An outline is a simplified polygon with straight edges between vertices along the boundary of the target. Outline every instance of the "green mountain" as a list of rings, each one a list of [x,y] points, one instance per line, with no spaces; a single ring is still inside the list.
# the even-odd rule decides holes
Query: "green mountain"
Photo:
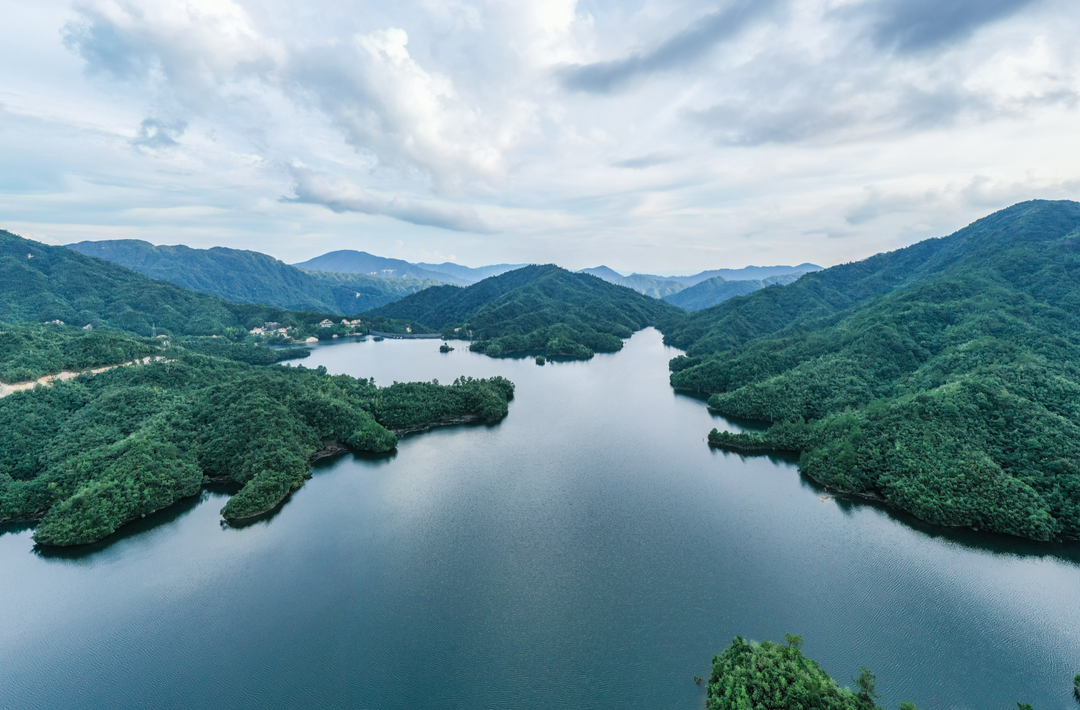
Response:
[[[638,274],[632,274],[626,277],[605,266],[599,266],[581,270],[577,272],[597,276],[605,281],[630,288],[640,293],[656,298],[663,298],[681,291],[686,288],[686,285],[677,280]]]
[[[258,252],[215,247],[210,249],[194,249],[184,246],[156,246],[141,240],[110,240],[106,241],[86,241],[68,245],[70,249],[124,266],[150,277],[171,282],[185,288],[239,303],[261,303],[288,309],[353,314],[381,306],[414,292],[449,280],[386,279],[366,275],[305,271]]]
[[[0,230],[0,322],[43,322],[59,320],[68,324],[118,329],[148,336],[156,325],[158,332],[182,335],[205,335],[222,334],[230,328],[247,330],[268,321],[278,321],[284,326],[297,326],[317,323],[333,314],[295,311],[254,304],[235,304],[216,297],[195,293],[167,282],[154,280],[106,260],[86,256],[68,248],[49,246]]]
[[[471,350],[496,356],[512,352],[543,349],[547,354],[589,359],[596,352],[613,352],[621,349],[623,338],[663,317],[671,317],[680,312],[670,305],[589,275],[570,272],[553,265],[525,267],[486,279],[466,288],[446,286],[430,288],[365,315],[416,321],[443,332],[446,337],[472,338]]]
[[[387,279],[433,280],[444,283],[469,284],[470,280],[456,277],[449,274],[426,269],[402,260],[376,256],[363,251],[347,250],[337,250],[294,265],[304,270],[366,275]]]
[[[424,269],[453,277],[467,284],[472,284],[489,277],[499,275],[528,265],[526,264],[501,264],[472,268],[449,262],[438,264],[420,263],[414,265]]]
[[[1016,205],[980,220],[950,236],[807,275],[783,288],[768,288],[665,324],[665,340],[688,351],[671,362],[674,387],[713,393],[708,405],[723,414],[775,422],[764,434],[710,433],[711,444],[739,451],[789,450],[802,452],[800,469],[830,487],[883,499],[929,522],[1001,532],[1041,540],[1080,535],[1080,203],[1033,201]]]
[[[19,520],[36,522],[35,541],[50,545],[76,545],[103,539],[126,523],[198,493],[208,480],[227,480],[239,487],[221,512],[229,520],[249,517],[272,509],[309,477],[308,462],[321,451],[345,449],[383,453],[396,447],[398,434],[447,421],[494,421],[506,415],[514,385],[500,378],[484,380],[460,379],[448,387],[432,383],[399,383],[380,389],[372,381],[296,367],[260,367],[299,353],[234,340],[247,336],[246,328],[270,319],[308,329],[324,315],[231,303],[152,279],[115,264],[61,247],[50,247],[0,231],[0,322],[0,335],[0,423],[0,522]],[[17,382],[63,372],[49,384],[22,390]],[[153,324],[173,334],[167,338],[148,338]],[[95,325],[92,329],[62,324],[58,320]]]
[[[663,297],[664,300],[688,311],[696,311],[713,306],[734,297],[748,294],[772,285],[785,285],[793,282],[802,276],[802,272],[772,276],[758,280],[727,280],[722,277],[716,276],[699,282],[676,293]]]

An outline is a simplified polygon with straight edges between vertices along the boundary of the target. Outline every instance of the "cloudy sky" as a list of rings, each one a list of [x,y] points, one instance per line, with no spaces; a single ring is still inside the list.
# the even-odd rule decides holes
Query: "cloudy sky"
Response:
[[[118,238],[259,250],[292,262],[344,247],[417,261],[453,260],[467,265],[533,261],[656,273],[809,261],[829,266],[950,232],[992,211],[1029,198],[1080,199],[1080,13],[1075,0],[402,0],[394,2],[304,0],[41,0],[7,4],[0,32],[0,227],[49,243]]]

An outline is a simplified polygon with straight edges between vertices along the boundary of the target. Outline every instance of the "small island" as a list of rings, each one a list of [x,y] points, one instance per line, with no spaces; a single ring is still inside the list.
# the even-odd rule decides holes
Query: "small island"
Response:
[[[535,359],[536,364],[539,365],[545,365],[546,361],[546,359],[544,355],[537,355]]]
[[[450,352],[455,349],[444,342],[439,348],[439,352],[444,354]]]

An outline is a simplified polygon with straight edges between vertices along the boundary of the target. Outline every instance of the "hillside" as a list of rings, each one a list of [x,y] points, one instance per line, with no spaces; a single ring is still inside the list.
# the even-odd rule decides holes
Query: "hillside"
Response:
[[[43,322],[59,320],[70,325],[113,328],[148,336],[156,325],[157,332],[184,335],[224,334],[229,328],[247,330],[268,321],[275,321],[290,327],[317,323],[333,314],[295,311],[254,304],[235,304],[212,296],[196,293],[167,282],[154,280],[121,266],[62,247],[49,246],[0,230],[0,322]]]
[[[420,262],[415,265],[424,269],[456,278],[467,284],[472,284],[489,277],[498,275],[527,266],[527,264],[501,264],[478,267],[473,268],[450,262],[446,262],[439,264],[432,264]]]
[[[686,288],[685,284],[677,280],[638,274],[624,276],[606,266],[599,266],[581,270],[578,272],[592,275],[611,283],[627,287],[645,295],[655,298],[662,298],[679,292]]]
[[[800,468],[832,488],[879,497],[930,522],[989,530],[1042,540],[1080,537],[1080,228],[1080,203],[1032,201],[1000,211],[946,237],[811,274],[784,288],[763,290],[693,314],[666,327],[665,341],[687,348],[687,355],[672,360],[672,386],[713,393],[709,406],[724,414],[776,422],[765,434],[710,434],[712,444],[740,451],[784,450],[801,451]]]
[[[381,306],[407,295],[447,280],[384,279],[366,275],[305,271],[258,252],[215,247],[210,249],[194,249],[184,246],[156,246],[141,240],[83,241],[66,246],[80,253],[104,259],[156,279],[165,280],[188,289],[239,303],[260,303],[287,309],[322,311],[345,314],[355,314]]]
[[[772,276],[758,280],[739,280],[731,281],[718,276],[707,279],[673,294],[664,297],[665,301],[691,312],[710,307],[734,297],[748,294],[772,285],[785,285],[793,282],[802,276],[802,272]]]
[[[372,381],[297,367],[258,367],[202,355],[173,345],[158,360],[15,393],[0,400],[0,522],[19,520],[36,522],[35,541],[56,546],[83,544],[102,539],[130,521],[199,493],[208,479],[227,480],[239,488],[221,511],[226,519],[246,518],[270,510],[310,477],[308,462],[322,449],[386,452],[397,446],[396,432],[448,420],[495,421],[505,416],[514,385],[501,378],[482,380],[460,379],[448,387],[433,383],[398,383],[379,389]]]
[[[623,338],[663,317],[670,317],[681,312],[670,305],[589,275],[573,273],[552,265],[526,267],[484,280],[466,288],[447,286],[428,289],[371,312],[367,315],[416,321],[443,332],[446,337],[467,337],[473,340],[470,349],[494,356],[528,350],[545,350],[546,354],[582,358],[592,357],[594,352],[613,352],[621,349]]]
[[[470,281],[444,273],[429,270],[402,260],[376,256],[363,251],[349,250],[339,250],[324,254],[293,266],[309,271],[317,271],[367,275],[387,279],[433,280],[444,283],[454,283],[465,286]]]

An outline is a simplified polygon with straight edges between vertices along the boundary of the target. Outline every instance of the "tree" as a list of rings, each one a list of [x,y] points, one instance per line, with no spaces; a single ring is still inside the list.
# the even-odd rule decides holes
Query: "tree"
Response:
[[[874,700],[880,697],[880,694],[876,693],[876,676],[865,667],[860,667],[860,674],[858,678],[851,678],[859,690],[858,699],[873,709],[874,706]]]

